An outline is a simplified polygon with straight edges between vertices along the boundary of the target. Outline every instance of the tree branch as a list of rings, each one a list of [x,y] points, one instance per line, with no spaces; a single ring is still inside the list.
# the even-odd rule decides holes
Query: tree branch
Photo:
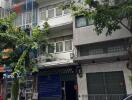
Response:
[[[120,24],[124,27],[132,34],[132,33],[128,26],[127,26],[121,21],[120,20]]]

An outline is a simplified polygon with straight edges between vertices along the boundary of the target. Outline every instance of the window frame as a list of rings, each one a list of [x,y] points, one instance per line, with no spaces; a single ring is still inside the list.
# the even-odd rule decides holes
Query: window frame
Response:
[[[64,41],[64,51],[66,52],[74,50],[73,49],[73,40],[72,39],[68,39]],[[71,41],[71,50],[66,50],[66,41]]]
[[[54,14],[55,12],[55,17],[59,17],[63,16],[63,10],[61,10],[61,15],[57,15],[57,9],[59,9],[59,7],[55,7],[55,11]]]
[[[46,19],[50,19],[58,17],[61,17],[69,14],[69,12],[67,13],[66,14],[64,10],[63,9],[60,16],[57,16],[56,13],[56,8],[59,8],[59,4],[63,2],[61,2],[56,4],[45,6],[39,7],[38,9],[39,21],[44,21],[44,19],[42,20],[40,15],[42,14],[40,13],[46,12]],[[49,13],[48,15],[49,10],[52,10],[50,9],[54,9],[54,16],[49,18]],[[54,6],[52,8],[49,6]],[[57,6],[57,4],[58,4],[58,5]]]
[[[50,19],[54,18],[56,14],[55,13],[55,8],[50,8],[51,9],[47,9],[47,18]],[[49,10],[52,10],[53,9],[53,17],[49,17]]]
[[[52,45],[53,43],[54,48],[53,53],[49,53],[49,49],[47,45],[47,49],[47,51],[46,49],[47,53],[51,54],[55,53],[56,49],[56,46],[54,42],[51,43],[48,44],[48,45],[51,44]]]
[[[72,39],[68,39],[66,40],[54,42],[49,43],[49,44],[53,44],[54,46],[54,52],[53,53],[49,53],[48,46],[47,47],[46,52],[50,54],[58,53],[69,52],[73,50],[73,40]],[[65,45],[66,47],[66,43],[65,42],[67,41],[71,41],[71,47],[72,45],[71,50],[66,50]],[[57,43],[62,43],[62,48],[63,50],[62,51],[58,51],[56,50],[57,46]]]
[[[75,19],[75,28],[80,28],[83,27],[90,26],[94,24],[94,20],[92,24],[89,24],[89,19],[86,17],[82,15],[80,16],[76,16]],[[86,24],[85,26],[78,26],[80,27],[77,26],[77,22],[78,18],[82,18],[81,17],[85,18]]]
[[[55,53],[59,53],[64,52],[64,41],[59,41],[55,42]],[[58,51],[56,50],[57,48],[57,43],[62,43],[62,51]]]

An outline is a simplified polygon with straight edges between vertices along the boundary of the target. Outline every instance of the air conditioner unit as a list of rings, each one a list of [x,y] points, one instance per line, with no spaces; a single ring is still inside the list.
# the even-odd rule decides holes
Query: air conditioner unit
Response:
[[[70,59],[73,59],[74,55],[74,53],[70,53]]]

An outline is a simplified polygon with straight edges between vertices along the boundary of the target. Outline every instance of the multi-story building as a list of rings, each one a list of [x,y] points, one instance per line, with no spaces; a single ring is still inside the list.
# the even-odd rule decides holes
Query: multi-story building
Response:
[[[26,31],[27,30],[29,30],[29,35],[31,35],[30,29],[36,25],[37,25],[37,4],[35,0],[0,0],[0,18],[4,18],[11,14],[12,12],[16,12],[16,16],[17,15],[15,20],[14,23],[15,26],[20,27]],[[4,69],[4,73],[2,78],[4,78],[0,83],[1,83],[0,86],[1,89],[0,90],[1,92],[0,93],[2,97],[4,97],[5,100],[9,98],[11,98],[12,77],[11,79],[10,75],[11,77],[11,72],[10,72],[6,70],[11,70],[11,68],[12,67],[4,65],[7,66]],[[32,79],[31,77],[33,76],[30,76],[25,78],[25,86],[20,88],[23,89],[24,89],[25,93],[25,99],[31,99],[32,97]],[[4,88],[2,91],[3,86]],[[3,83],[4,85],[1,84]]]
[[[127,50],[128,42],[128,38],[132,36],[127,29],[123,27],[119,30],[113,32],[111,36],[106,36],[104,31],[99,37],[94,30],[93,21],[87,20],[84,16],[72,17],[69,11],[60,9],[60,5],[68,1],[69,0],[35,0],[37,1],[31,0],[12,0],[11,7],[13,11],[17,12],[18,15],[16,21],[14,22],[16,26],[27,28],[38,25],[42,28],[44,23],[48,21],[50,28],[48,36],[49,44],[46,49],[47,54],[43,49],[39,49],[38,63],[39,69],[37,86],[38,88],[38,100],[81,100],[118,100],[122,99],[126,95],[132,93],[132,88],[130,80],[129,82],[129,77],[131,74],[130,70],[126,66],[128,59]],[[28,94],[31,95],[31,90],[27,90],[27,94],[26,99],[28,96]],[[27,82],[27,85],[30,86],[32,82]],[[6,14],[5,12],[0,14],[5,16]],[[83,0],[77,0],[78,2]]]
[[[76,90],[77,84],[76,69],[75,71],[76,64],[73,63],[73,49],[74,51],[73,42],[73,21],[71,15],[68,10],[63,10],[58,7],[64,3],[68,1],[62,0],[38,0],[37,2],[39,6],[38,7],[38,24],[41,28],[46,20],[47,21],[50,27],[49,33],[48,35],[49,41],[49,45],[47,48],[47,53],[51,55],[47,57],[44,52],[40,52],[39,61],[39,66],[40,70],[38,76],[38,99],[41,100],[45,100],[43,99],[50,100],[76,100],[77,98],[77,92]]]
[[[131,35],[129,31],[125,28],[124,29],[123,25],[121,29],[114,32],[109,36],[105,36],[106,31],[104,30],[102,34],[98,36],[94,29],[95,28],[91,20],[86,19],[84,16],[77,16],[79,17],[75,17],[75,20],[73,24],[73,43],[75,47],[77,50],[76,56],[73,60],[77,63],[80,64],[81,70],[82,68],[80,75],[79,74],[77,78],[78,84],[78,94],[79,100],[121,100],[125,95],[130,94],[132,93],[132,85],[129,79],[129,76],[132,76],[131,72],[127,67],[128,57],[127,52],[128,42],[128,38],[132,36]],[[123,21],[124,23],[128,21]]]

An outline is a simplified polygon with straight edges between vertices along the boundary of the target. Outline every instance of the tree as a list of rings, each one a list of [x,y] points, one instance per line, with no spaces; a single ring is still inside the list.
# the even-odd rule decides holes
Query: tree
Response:
[[[38,45],[42,45],[46,46],[48,41],[47,36],[49,27],[47,22],[45,22],[44,27],[44,29],[42,30],[37,26],[31,30],[32,29],[28,29],[31,31],[23,30],[21,28],[17,27],[12,24],[15,18],[16,18],[16,14],[14,13],[10,15],[10,16],[3,19],[0,19],[0,43],[1,45],[0,50],[2,50],[0,57],[0,63],[2,64],[9,65],[12,69],[12,74],[14,78],[14,80],[12,88],[12,100],[17,100],[19,91],[19,81],[22,77],[26,75],[26,73],[33,73],[38,71],[37,69],[36,62],[37,64],[35,57],[30,57],[32,52],[38,48]],[[4,52],[6,51],[10,51],[11,48],[11,52]],[[31,36],[29,35],[32,30]]]
[[[84,0],[84,2],[76,2],[73,0],[73,1],[65,3],[62,7],[62,9],[70,9],[71,12],[73,16],[84,16],[90,19],[94,20],[95,30],[98,35],[103,33],[104,29],[106,29],[106,36],[109,35],[110,35],[114,32],[113,31],[119,30],[121,27],[121,26],[125,27],[132,35],[132,0],[118,0],[118,3],[116,3],[116,0],[114,1],[115,3],[111,2],[114,0],[105,0],[101,2],[100,1],[102,0]],[[132,42],[132,36],[129,40],[128,53],[129,58],[129,62],[128,62],[127,66],[131,71],[132,73],[132,50],[131,46]],[[129,25],[125,25],[123,22],[123,19],[127,19]],[[132,75],[130,78],[131,82],[132,80]]]

